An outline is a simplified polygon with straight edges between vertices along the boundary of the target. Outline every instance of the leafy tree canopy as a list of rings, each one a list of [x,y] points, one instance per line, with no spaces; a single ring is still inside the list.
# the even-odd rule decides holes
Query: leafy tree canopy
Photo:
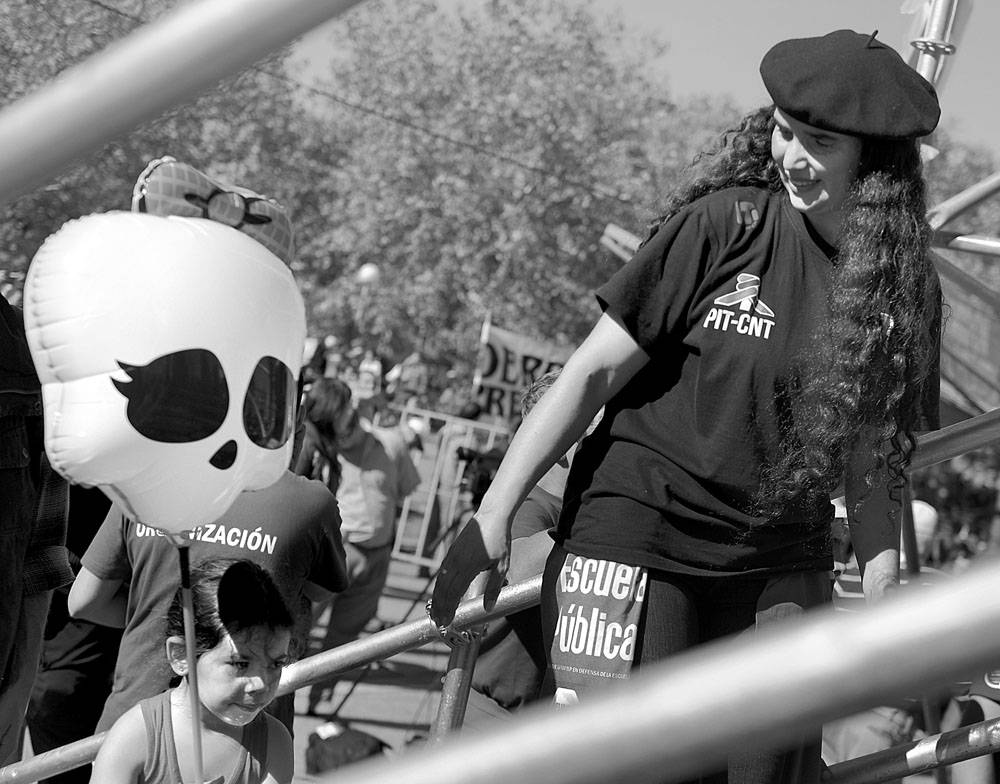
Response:
[[[321,174],[332,201],[325,206],[326,226],[310,236],[308,254],[315,254],[308,290],[317,323],[337,335],[365,334],[376,339],[381,351],[398,355],[407,343],[431,357],[470,366],[481,322],[489,310],[495,323],[533,336],[572,344],[580,340],[597,316],[591,292],[621,263],[599,245],[604,226],[613,221],[640,235],[675,173],[736,114],[729,106],[700,101],[681,106],[671,101],[665,87],[648,76],[663,44],[631,35],[619,20],[600,15],[591,4],[563,0],[463,3],[454,8],[423,0],[409,3],[367,2],[346,15],[330,39],[331,60],[323,91],[339,103],[320,102],[331,127],[346,128],[352,140],[339,166]],[[350,274],[364,263],[377,263],[383,273],[376,291],[366,291]]]
[[[338,19],[328,42],[329,59],[318,76],[304,72],[300,59],[280,51],[212,91],[115,140],[80,161],[43,188],[0,208],[0,281],[15,297],[28,263],[42,241],[66,220],[87,213],[127,208],[134,179],[151,158],[170,153],[221,179],[270,194],[290,207],[297,230],[298,252],[293,267],[306,298],[311,332],[373,347],[391,363],[416,350],[465,383],[471,378],[480,324],[488,311],[501,327],[572,345],[583,338],[598,313],[591,292],[621,264],[599,241],[608,222],[641,235],[685,165],[740,114],[730,102],[718,99],[673,100],[655,64],[666,44],[632,31],[585,0],[483,0],[455,3],[438,0],[366,0]],[[7,103],[16,99],[169,9],[174,0],[0,0],[5,25],[0,28],[0,85]],[[943,153],[927,167],[934,203],[992,172],[993,161],[983,152],[952,144],[943,136],[936,140]],[[995,207],[984,206],[958,228],[993,233],[998,225]],[[357,271],[372,263],[382,272],[374,283],[358,279]]]

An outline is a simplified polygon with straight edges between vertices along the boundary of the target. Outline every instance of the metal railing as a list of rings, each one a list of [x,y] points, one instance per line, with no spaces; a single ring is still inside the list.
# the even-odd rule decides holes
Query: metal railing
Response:
[[[204,0],[184,4],[161,18],[142,27],[82,63],[64,71],[55,80],[3,109],[0,119],[0,203],[22,195],[86,153],[208,89],[227,76],[239,72],[261,58],[357,4],[361,0],[284,0],[275,3],[256,0]]]
[[[323,680],[333,675],[346,673],[358,667],[440,640],[437,628],[429,619],[425,618],[395,626],[330,650],[319,653],[287,666],[283,671],[277,695],[283,695]],[[100,734],[39,754],[29,760],[0,768],[0,784],[31,782],[71,770],[93,761],[107,733]],[[456,613],[455,626],[463,630],[538,604],[541,581],[541,575],[503,590],[495,606],[486,612],[480,600],[462,602]]]
[[[994,663],[1000,636],[1000,571],[992,563],[917,597],[892,600],[862,616],[844,617],[821,611],[788,628],[708,645],[650,668],[606,695],[566,712],[533,706],[488,737],[450,739],[397,760],[362,763],[336,773],[337,784],[369,784],[374,781],[404,780],[411,784],[450,782],[580,784],[628,778],[637,782],[686,778],[720,764],[727,749],[741,745],[779,745],[787,734],[889,699],[910,689],[947,684],[972,669]],[[266,4],[253,0],[201,0],[148,25],[0,113],[0,202],[14,198],[112,137],[158,115],[356,4],[359,0],[294,0]],[[400,625],[289,666],[282,677],[281,694],[437,639],[437,631],[428,619]],[[900,755],[940,764],[998,750],[996,721],[938,737],[932,754],[920,742],[830,768],[836,784],[880,780],[898,769]],[[920,439],[912,468],[920,469],[1000,439],[1000,411],[993,411]],[[104,738],[98,735],[0,770],[0,782],[29,782],[90,763]],[[495,607],[486,613],[479,598],[462,603],[454,627],[461,630],[533,605],[538,601],[540,578],[505,589]],[[937,206],[929,215],[935,229],[1000,188],[998,174]],[[941,245],[996,255],[997,240],[937,232]],[[939,59],[945,51],[926,46],[928,57]],[[868,768],[873,778],[855,777],[857,767]],[[920,656],[899,657],[899,650],[920,650]]]
[[[903,777],[933,770],[1000,750],[1000,717],[965,726],[952,731],[897,746],[830,766],[827,774],[823,779],[824,784],[864,784],[897,780]]]
[[[433,454],[428,471],[426,460],[421,471],[422,481],[417,490],[403,500],[392,551],[394,559],[430,568],[438,566],[441,558],[435,552],[451,531],[468,501],[461,490],[461,481],[468,462],[457,457],[456,451],[459,447],[478,453],[488,452],[509,437],[509,428],[505,425],[483,422],[414,407],[390,407],[403,424],[411,426],[414,419],[420,423],[425,448],[432,446]]]
[[[817,730],[824,721],[876,704],[887,704],[909,690],[943,687],[969,671],[995,662],[1000,636],[1000,572],[993,562],[979,565],[951,583],[908,596],[890,599],[868,612],[850,615],[821,609],[772,632],[736,636],[680,654],[571,709],[530,706],[488,734],[458,735],[431,749],[413,751],[400,758],[359,763],[322,780],[346,784],[404,780],[409,784],[510,784],[585,784],[612,781],[659,782],[684,780],[723,766],[728,750],[735,748],[775,748],[805,730]],[[899,651],[920,651],[918,656],[900,656]]]
[[[285,694],[329,677],[439,639],[437,630],[429,620],[422,619],[387,629],[343,646],[317,654],[290,665],[283,674],[278,694]],[[1000,439],[1000,409],[919,437],[912,465],[917,468],[924,468]],[[72,769],[93,761],[104,735],[98,735],[39,755],[33,759],[0,769],[0,784],[32,781]],[[480,597],[462,602],[456,615],[454,629],[462,630],[537,604],[541,581],[539,577],[504,589],[496,605],[487,613]],[[454,689],[448,689],[441,695],[445,713],[438,717],[437,726],[456,726],[454,705],[464,708],[463,695]],[[963,647],[962,641],[972,629],[980,630],[982,624],[993,623],[985,600],[982,617],[970,622],[970,626],[948,643],[949,648],[941,656],[946,659]],[[898,650],[917,650],[900,639],[891,641],[896,653],[887,657],[887,662],[899,663]],[[817,677],[821,663],[831,656],[844,654],[842,639],[827,652],[819,654]],[[870,684],[870,689],[862,690],[866,705],[873,705],[879,691],[879,684]],[[963,607],[963,612],[973,612],[981,597],[963,595],[962,601],[974,607]],[[863,633],[848,627],[842,633],[852,641],[852,648]],[[841,715],[842,701],[831,699],[829,717]],[[930,634],[951,635],[943,626],[930,626]],[[919,623],[928,628],[928,618],[935,618],[933,610],[928,609]],[[915,678],[903,684],[905,688],[928,685]],[[860,669],[877,673],[883,670],[869,663]],[[949,668],[948,672],[966,672],[970,667]],[[920,659],[926,663],[930,651],[922,649]],[[976,664],[995,661],[995,652],[993,658],[985,657]],[[730,662],[719,666],[740,667],[738,663]],[[467,697],[467,684],[459,684],[458,689],[464,689]],[[859,675],[841,674],[849,680]],[[995,600],[1000,603],[1000,589]],[[790,648],[798,644],[789,640]]]

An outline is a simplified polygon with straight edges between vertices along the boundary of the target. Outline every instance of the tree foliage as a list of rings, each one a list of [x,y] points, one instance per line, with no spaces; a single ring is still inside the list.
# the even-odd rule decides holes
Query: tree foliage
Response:
[[[599,245],[604,227],[611,221],[638,233],[654,213],[658,192],[719,126],[705,122],[724,111],[685,110],[672,103],[663,88],[645,75],[662,48],[652,40],[634,40],[619,21],[603,17],[590,4],[560,0],[469,3],[452,10],[424,0],[410,3],[368,2],[354,9],[333,34],[327,92],[343,101],[329,116],[329,124],[350,129],[351,144],[340,166],[326,173],[331,201],[325,230],[311,237],[309,251],[317,254],[308,290],[316,322],[334,334],[376,337],[383,353],[398,354],[410,347],[470,370],[480,325],[488,311],[495,323],[533,336],[572,344],[580,340],[597,315],[591,292],[621,263]],[[351,273],[369,261],[383,270],[377,291],[363,291]]]
[[[81,159],[47,185],[2,207],[0,227],[0,282],[6,282],[6,294],[15,300],[30,260],[44,239],[67,220],[90,213],[129,208],[133,182],[149,160],[168,154],[189,162],[216,177],[264,191],[279,198],[289,198],[302,173],[296,170],[302,123],[310,119],[296,108],[286,82],[268,74],[279,68],[287,53],[281,53],[225,82],[217,88],[119,138],[108,140],[104,147]],[[8,103],[36,89],[60,73],[169,10],[173,0],[0,0],[0,12],[7,23],[0,28],[0,85]]]
[[[488,312],[497,324],[535,337],[572,344],[581,340],[598,314],[591,292],[621,264],[599,241],[605,226],[613,222],[641,236],[683,167],[723,129],[737,121],[739,113],[729,102],[706,98],[674,102],[654,65],[667,44],[638,34],[585,0],[410,0],[366,0],[338,20],[326,45],[330,58],[318,76],[281,51],[195,100],[105,145],[35,192],[0,208],[0,282],[16,290],[38,245],[67,219],[92,212],[127,209],[134,179],[150,159],[169,153],[217,177],[271,194],[289,207],[297,230],[298,250],[293,267],[307,301],[310,332],[376,348],[391,363],[416,350],[467,383],[471,377],[480,325]],[[0,0],[0,85],[7,103],[18,98],[170,8],[175,0]],[[991,171],[988,155],[941,142],[942,155],[927,168],[935,203]],[[984,206],[969,225],[977,230],[995,232],[997,214]],[[355,273],[369,262],[382,271],[376,283],[360,281]]]
[[[939,131],[935,136],[934,142],[940,154],[925,166],[929,189],[929,203],[932,207],[956,195],[996,173],[1000,167],[996,158],[983,148],[957,143],[944,131]],[[982,234],[995,237],[1000,236],[1000,198],[994,196],[960,215],[944,226],[945,230],[966,234]],[[955,256],[956,263],[995,291],[1000,292],[1000,265],[995,258],[982,258],[975,254],[967,253]]]

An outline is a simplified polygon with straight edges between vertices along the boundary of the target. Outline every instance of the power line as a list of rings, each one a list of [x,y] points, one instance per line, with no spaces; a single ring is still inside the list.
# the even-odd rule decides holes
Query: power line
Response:
[[[304,83],[285,74],[271,71],[259,66],[251,66],[251,70],[287,83],[351,109],[418,132],[440,141],[469,150],[551,179],[601,199],[614,201],[632,207],[633,203],[629,197],[599,184],[590,184],[575,180],[541,166],[527,163],[513,156],[493,150],[476,143],[456,138],[432,129],[408,118],[386,112],[346,98],[328,90]],[[147,24],[147,20],[98,0],[83,0],[91,5],[130,20],[140,25]]]
[[[98,0],[84,0],[94,6],[123,17],[139,24],[145,24],[146,20],[120,9],[107,4]]]
[[[610,199],[631,206],[633,202],[626,196],[615,193],[609,189],[599,185],[591,185],[570,179],[543,167],[527,163],[507,154],[494,151],[471,142],[453,137],[426,127],[406,118],[400,117],[350,100],[331,92],[312,85],[307,85],[286,75],[256,68],[259,72],[294,85],[360,112],[415,130],[433,138],[479,153],[518,167],[556,180],[562,183],[604,199]]]

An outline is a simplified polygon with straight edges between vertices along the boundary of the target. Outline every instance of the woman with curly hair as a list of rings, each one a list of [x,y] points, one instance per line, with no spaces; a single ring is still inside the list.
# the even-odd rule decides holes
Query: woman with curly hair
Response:
[[[781,41],[764,56],[760,71],[774,105],[749,114],[714,150],[700,156],[635,257],[596,292],[604,315],[521,427],[475,517],[454,543],[441,567],[429,612],[446,636],[458,602],[476,574],[488,569],[487,601],[494,599],[507,567],[510,519],[534,481],[581,433],[602,404],[605,418],[579,449],[569,476],[554,549],[543,578],[542,605],[557,703],[574,703],[593,689],[686,648],[830,601],[832,495],[845,491],[867,599],[875,603],[898,582],[900,493],[916,430],[936,425],[940,293],[930,254],[918,140],[936,127],[940,112],[934,89],[891,49],[872,36],[841,30],[822,37]],[[736,751],[729,756],[729,782],[819,782],[819,736],[790,739],[782,753]]]

